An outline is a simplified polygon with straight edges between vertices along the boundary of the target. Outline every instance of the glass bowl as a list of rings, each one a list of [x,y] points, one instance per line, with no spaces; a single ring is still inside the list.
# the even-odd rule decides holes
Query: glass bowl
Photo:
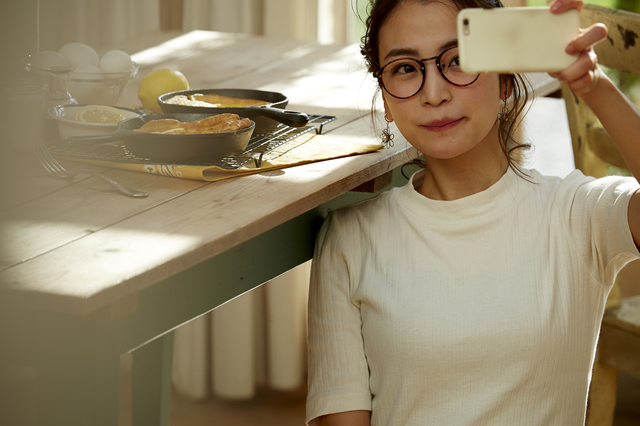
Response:
[[[115,105],[125,91],[128,84],[137,74],[139,69],[139,65],[133,61],[133,68],[130,70],[112,73],[79,73],[72,71],[68,74],[67,81],[67,87],[68,91],[79,104],[96,104]],[[41,80],[48,83],[50,78],[50,73],[45,69],[36,67],[31,65],[31,55],[23,60],[27,72],[37,79]]]

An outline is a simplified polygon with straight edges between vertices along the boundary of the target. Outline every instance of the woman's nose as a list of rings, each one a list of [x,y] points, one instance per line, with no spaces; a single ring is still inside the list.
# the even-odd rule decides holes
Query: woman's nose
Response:
[[[423,104],[429,104],[433,106],[437,106],[451,99],[451,85],[444,79],[435,63],[425,63],[425,80],[422,88],[419,93],[420,99]]]

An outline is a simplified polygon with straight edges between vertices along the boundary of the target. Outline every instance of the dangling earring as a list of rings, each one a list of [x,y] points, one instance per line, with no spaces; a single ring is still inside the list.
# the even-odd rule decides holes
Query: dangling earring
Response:
[[[383,130],[381,134],[382,144],[389,148],[393,147],[394,145],[393,138],[394,140],[394,134],[390,132],[389,125],[393,120],[388,120],[385,113],[384,117],[386,124],[386,128],[384,129]]]
[[[496,120],[495,124],[499,126],[504,120],[508,120],[508,115],[509,111],[507,107],[507,101],[505,97],[501,109]]]

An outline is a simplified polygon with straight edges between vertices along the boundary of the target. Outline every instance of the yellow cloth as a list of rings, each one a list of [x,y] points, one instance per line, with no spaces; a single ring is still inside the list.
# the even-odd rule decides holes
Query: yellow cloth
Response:
[[[243,175],[258,173],[268,170],[284,168],[314,162],[370,152],[381,149],[383,145],[348,141],[325,135],[317,135],[310,132],[298,137],[265,154],[260,168],[256,168],[254,161],[250,162],[237,169],[230,170],[213,166],[169,165],[163,164],[159,165],[73,158],[74,161],[81,161],[107,167],[116,168],[180,178],[210,181],[215,181]]]

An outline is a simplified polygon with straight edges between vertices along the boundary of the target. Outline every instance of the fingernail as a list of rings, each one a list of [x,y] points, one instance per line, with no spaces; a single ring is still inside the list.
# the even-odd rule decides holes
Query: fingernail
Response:
[[[560,2],[559,1],[552,3],[551,9],[552,11],[556,11],[559,10],[560,6]]]
[[[576,53],[577,53],[576,48],[572,45],[568,45],[566,49],[566,53],[572,55]]]

